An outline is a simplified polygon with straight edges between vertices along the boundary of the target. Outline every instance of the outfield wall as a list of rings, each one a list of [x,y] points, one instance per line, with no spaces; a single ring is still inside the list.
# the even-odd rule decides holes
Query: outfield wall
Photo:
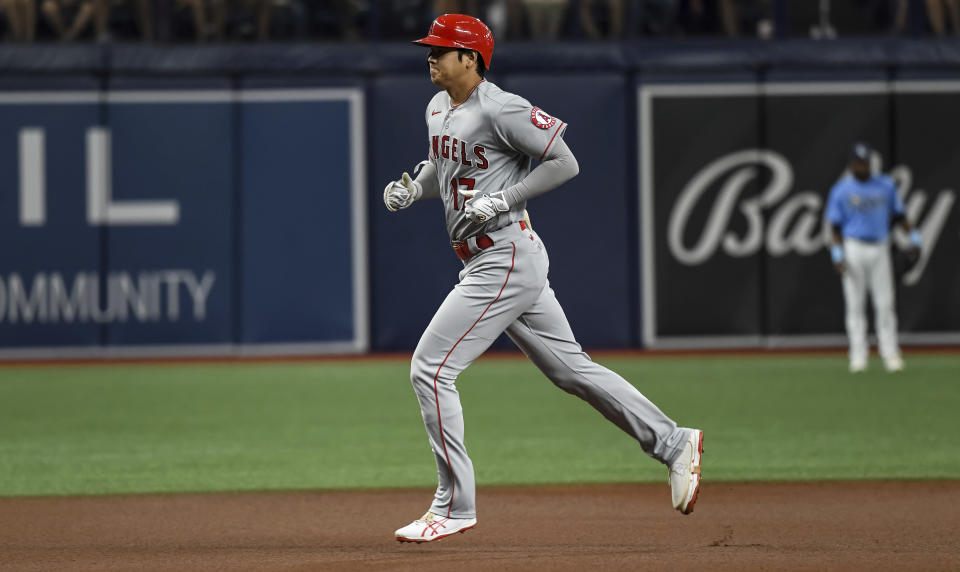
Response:
[[[0,79],[0,201],[0,218],[0,356],[223,355],[410,350],[462,267],[447,245],[439,204],[420,204],[399,214],[385,211],[380,198],[384,184],[425,157],[423,108],[435,89],[425,78],[423,56],[415,47],[374,45],[365,47],[293,46],[184,48],[7,46],[0,53],[7,74]],[[960,50],[948,42],[873,42],[507,46],[497,52],[489,78],[571,124],[565,137],[580,161],[581,176],[528,206],[535,225],[551,252],[551,281],[581,342],[588,347],[684,347],[842,344],[842,298],[822,245],[822,205],[852,140],[865,139],[877,147],[879,168],[894,175],[929,247],[919,265],[899,276],[900,324],[907,343],[960,343],[960,215],[956,202],[960,152],[954,136],[960,126]]]

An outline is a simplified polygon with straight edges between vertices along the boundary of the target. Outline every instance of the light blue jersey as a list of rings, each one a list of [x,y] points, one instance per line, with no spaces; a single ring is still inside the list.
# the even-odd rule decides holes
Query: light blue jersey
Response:
[[[852,176],[848,175],[835,184],[830,192],[826,209],[826,217],[830,224],[840,226],[843,236],[869,242],[878,242],[886,240],[889,235],[892,217],[905,214],[903,203],[891,178],[883,175],[874,175],[864,183]]]

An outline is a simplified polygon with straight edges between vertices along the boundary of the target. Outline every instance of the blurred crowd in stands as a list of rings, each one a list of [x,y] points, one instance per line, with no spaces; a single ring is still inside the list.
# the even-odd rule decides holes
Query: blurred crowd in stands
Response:
[[[608,40],[637,37],[693,37],[714,36],[768,38],[795,37],[828,38],[871,35],[940,36],[957,34],[960,27],[960,0],[0,0],[0,27],[6,42],[108,41],[155,41],[159,42],[324,41],[401,40],[423,35],[436,14],[457,12],[478,16],[491,26],[498,41]]]

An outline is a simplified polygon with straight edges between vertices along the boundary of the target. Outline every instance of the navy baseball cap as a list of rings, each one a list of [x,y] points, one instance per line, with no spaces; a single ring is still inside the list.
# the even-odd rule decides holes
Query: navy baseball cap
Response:
[[[858,142],[850,148],[850,160],[864,161],[865,162],[869,161],[872,150],[866,143]]]

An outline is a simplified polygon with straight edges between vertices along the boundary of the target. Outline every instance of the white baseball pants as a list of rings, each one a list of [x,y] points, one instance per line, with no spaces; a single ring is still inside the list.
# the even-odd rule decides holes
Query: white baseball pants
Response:
[[[892,268],[888,242],[869,243],[846,237],[844,244],[846,270],[842,276],[846,313],[846,328],[849,341],[849,355],[851,363],[866,361],[870,352],[867,337],[866,296],[869,291],[873,302],[876,330],[880,355],[885,360],[900,358],[900,352],[897,339],[897,325]]]
[[[594,362],[581,350],[547,280],[549,261],[545,248],[537,235],[529,229],[522,230],[517,223],[489,234],[495,244],[469,259],[460,275],[460,281],[445,299],[422,336],[412,358],[411,377],[437,465],[439,482],[430,512],[452,518],[476,518],[474,470],[464,444],[464,426],[456,379],[504,331],[555,385],[588,402],[608,419],[637,440],[646,454],[668,465],[680,454],[687,433],[619,375]]]

